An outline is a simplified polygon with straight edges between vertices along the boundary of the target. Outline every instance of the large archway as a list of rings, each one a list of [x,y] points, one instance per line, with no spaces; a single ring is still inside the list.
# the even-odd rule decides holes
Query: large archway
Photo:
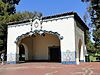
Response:
[[[23,45],[21,43],[19,46],[19,61],[25,61],[25,49]]]
[[[28,36],[28,35],[25,37],[20,39],[20,42],[17,43],[21,44],[22,43],[26,45],[27,47],[27,54],[28,52],[27,56],[28,54],[27,61],[46,61],[57,62],[61,62],[61,55],[60,42],[60,38],[57,36],[60,35],[56,32],[53,34],[52,32],[48,33],[48,32],[43,33],[45,32],[40,33],[36,32],[37,33],[32,34]],[[19,48],[21,48],[20,46]],[[19,54],[20,56],[20,53]],[[26,59],[26,56],[25,57]]]
[[[79,51],[79,61],[82,62],[84,60],[83,55],[84,55],[83,48],[83,44],[81,39],[79,39],[78,49]]]

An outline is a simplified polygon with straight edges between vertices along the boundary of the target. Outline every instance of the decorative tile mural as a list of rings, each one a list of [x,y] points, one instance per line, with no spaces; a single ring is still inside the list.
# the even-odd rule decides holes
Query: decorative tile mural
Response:
[[[8,54],[7,56],[10,62],[11,61],[15,61],[15,57],[16,55],[12,53]]]
[[[66,61],[67,62],[71,61],[75,61],[75,52],[72,52],[68,50],[66,52],[62,52],[62,61]]]

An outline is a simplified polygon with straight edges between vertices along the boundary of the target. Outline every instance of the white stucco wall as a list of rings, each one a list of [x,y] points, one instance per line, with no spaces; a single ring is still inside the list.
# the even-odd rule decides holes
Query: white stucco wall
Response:
[[[28,23],[24,23],[22,24],[9,25],[8,27],[8,31],[7,42],[7,61],[13,60],[11,61],[16,61],[16,43],[15,42],[17,37],[25,33],[30,31],[31,29],[31,25]]]
[[[62,36],[63,36],[63,41],[62,39],[60,45],[61,43],[61,53],[62,53],[61,57],[61,61],[66,61],[66,58],[70,59],[66,62],[73,61],[75,61],[75,35],[74,20],[74,16],[72,15],[69,16],[65,16],[62,20],[60,17],[57,21],[54,17],[54,20],[53,18],[48,20],[44,20],[43,25],[42,23],[43,27],[43,30],[45,30],[57,32]],[[69,55],[68,53],[69,51]]]
[[[75,45],[76,55],[76,59],[78,59],[80,61],[85,61],[85,52],[84,54],[85,50],[85,44],[84,31],[84,27],[77,21],[75,21]],[[79,51],[79,44],[81,41],[81,47]],[[79,27],[79,26],[82,28],[81,30]],[[80,56],[79,54],[80,51]],[[83,30],[82,31],[82,29],[83,29]]]
[[[48,19],[44,19],[42,23],[42,30],[52,31],[54,32],[58,32],[62,37],[63,35],[63,40],[62,38],[60,45],[61,43],[61,52],[65,52],[67,51],[74,52],[73,56],[74,56],[75,59],[75,47],[76,49],[75,44],[75,34],[74,19],[74,15],[69,15],[71,16],[66,16],[55,18]],[[10,25],[8,27],[8,32],[7,47],[7,61],[16,61],[16,46],[17,46],[15,42],[17,37],[22,35],[23,34],[24,34],[31,31],[31,24],[34,25],[32,22],[28,22],[30,23],[24,23],[20,24]],[[33,26],[32,27],[32,31],[35,31],[33,30],[37,29],[39,30],[41,27],[41,25],[40,25],[36,28]],[[11,58],[11,56],[12,54],[13,55],[12,57],[14,58]],[[75,61],[74,59],[73,61]],[[62,60],[63,62],[63,59]]]
[[[63,19],[57,19],[59,20],[53,19],[54,18],[44,21],[42,25],[43,25],[43,30],[53,31],[54,32],[58,32],[62,37],[63,35],[63,40],[61,40],[61,50],[64,51],[68,50],[73,51],[75,50],[75,39],[74,26],[74,20],[73,15],[71,16],[67,16]]]

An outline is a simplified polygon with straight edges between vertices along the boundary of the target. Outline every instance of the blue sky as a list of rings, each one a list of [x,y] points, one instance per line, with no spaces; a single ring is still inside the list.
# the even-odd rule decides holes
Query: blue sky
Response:
[[[45,16],[50,15],[57,14],[65,12],[69,12],[73,11],[77,12],[80,17],[83,18],[83,16],[86,11],[86,4],[81,2],[81,0],[21,0],[19,4],[19,5],[16,6],[17,13],[19,11],[31,11],[32,12],[37,11],[42,13],[44,17]]]

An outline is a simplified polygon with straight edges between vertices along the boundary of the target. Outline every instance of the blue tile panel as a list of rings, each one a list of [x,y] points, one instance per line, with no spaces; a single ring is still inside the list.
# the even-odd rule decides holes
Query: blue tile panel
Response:
[[[80,62],[84,62],[84,60],[80,60]]]
[[[7,64],[16,64],[16,61],[8,61]]]
[[[60,62],[63,64],[76,64],[76,61],[71,61],[67,62],[65,61]]]

